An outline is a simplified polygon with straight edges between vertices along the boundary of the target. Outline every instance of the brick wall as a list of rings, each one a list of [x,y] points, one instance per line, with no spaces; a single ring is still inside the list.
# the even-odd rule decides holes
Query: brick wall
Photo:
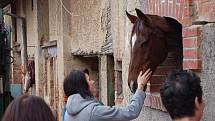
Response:
[[[192,0],[188,0],[190,1],[186,3],[184,7],[184,13],[182,21],[183,27],[183,51],[184,58],[183,65],[184,69],[193,69],[197,70],[201,69],[201,63],[200,56],[199,47],[201,40],[200,36],[201,34],[201,30],[202,26],[196,25],[192,25],[192,21],[193,23],[195,21],[196,11],[196,6]]]
[[[184,41],[183,39],[184,53],[184,61],[183,65],[184,69],[191,69],[198,70],[202,69],[202,61],[200,58],[201,55],[199,49],[200,51],[200,45],[202,40],[201,35],[202,37],[202,29],[203,25],[192,25],[192,22],[201,21],[208,21],[210,22],[214,20],[215,16],[215,1],[213,0],[189,0],[189,2],[185,5],[184,9],[184,13],[183,26],[184,26],[183,33]]]
[[[215,17],[215,1],[213,0],[195,0],[195,1],[193,0],[193,4],[194,4],[196,8],[195,15],[196,18],[194,19],[208,21],[213,21]]]
[[[114,86],[116,87],[114,87],[115,95],[115,104],[117,105],[121,104],[123,100],[122,85],[122,70],[115,70],[114,74],[115,80],[114,84],[115,82]]]
[[[21,65],[19,64],[15,61],[14,62],[12,65],[12,83],[15,84],[22,84],[22,76]]]

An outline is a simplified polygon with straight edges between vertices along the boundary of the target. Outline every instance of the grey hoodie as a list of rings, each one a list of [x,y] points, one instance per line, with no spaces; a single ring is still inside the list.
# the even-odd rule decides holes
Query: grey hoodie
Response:
[[[82,98],[80,94],[76,94],[69,96],[66,106],[67,112],[66,110],[65,117],[65,121],[128,121],[137,118],[140,113],[141,110],[144,102],[145,97],[145,93],[141,90],[137,90],[135,94],[133,96],[130,104],[129,104],[125,107],[113,107],[101,105],[99,102],[94,99],[86,99]]]

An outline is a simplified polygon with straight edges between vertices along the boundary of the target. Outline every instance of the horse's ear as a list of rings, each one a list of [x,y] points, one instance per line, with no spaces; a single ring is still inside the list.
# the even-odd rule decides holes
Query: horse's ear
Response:
[[[146,24],[150,24],[151,23],[151,19],[145,15],[142,11],[136,8],[135,8],[138,18],[144,21]]]
[[[137,17],[128,13],[126,9],[126,14],[129,19],[131,22],[132,23],[134,24],[137,18]]]

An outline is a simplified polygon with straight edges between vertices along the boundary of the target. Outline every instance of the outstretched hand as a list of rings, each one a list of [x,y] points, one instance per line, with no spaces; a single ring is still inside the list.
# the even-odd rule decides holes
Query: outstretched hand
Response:
[[[143,73],[141,70],[137,79],[138,89],[144,90],[142,89],[144,89],[144,85],[145,87],[147,83],[148,82],[152,75],[152,73],[151,69],[147,69],[147,70],[143,75]]]

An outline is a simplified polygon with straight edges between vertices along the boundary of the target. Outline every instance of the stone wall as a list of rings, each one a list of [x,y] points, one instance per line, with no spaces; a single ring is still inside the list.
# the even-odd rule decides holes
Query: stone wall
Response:
[[[215,34],[214,36],[215,30],[215,24],[208,24],[203,27],[202,38],[203,42],[202,40],[200,47],[202,63],[202,68],[201,72],[198,72],[201,79],[201,83],[203,90],[203,98],[205,105],[205,107],[203,117],[203,121],[213,121],[215,117],[215,110],[214,112],[215,106],[215,102],[214,104],[215,96],[215,89],[214,91],[215,83],[215,70],[214,66],[215,58]]]
[[[102,8],[103,6],[105,10],[105,5],[108,5],[106,4],[102,4],[102,1],[98,0],[94,0],[82,1],[73,0],[69,2],[68,3],[68,7],[72,15],[69,15],[68,22],[68,36],[72,37],[71,38],[69,42],[70,46],[70,52],[75,51],[80,48],[81,50],[89,52],[93,51],[94,52],[100,52],[102,44],[105,42],[105,29],[102,29],[103,26],[101,22]],[[64,13],[67,15],[70,13]]]

